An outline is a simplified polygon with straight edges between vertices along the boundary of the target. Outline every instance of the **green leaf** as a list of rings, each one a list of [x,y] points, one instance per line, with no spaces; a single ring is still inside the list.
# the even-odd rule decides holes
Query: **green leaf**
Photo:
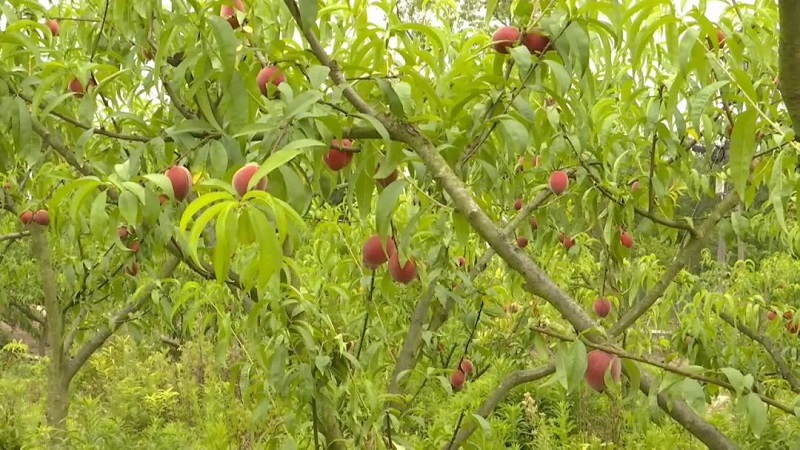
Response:
[[[321,65],[312,65],[307,70],[307,75],[308,73],[310,87],[313,89],[319,89],[323,83],[328,78],[330,71],[329,67]]]
[[[366,220],[372,208],[373,195],[375,188],[375,184],[373,178],[368,174],[372,173],[366,165],[367,161],[366,159],[361,165],[362,166],[355,175],[355,195],[361,219]]]
[[[258,280],[259,286],[265,286],[269,281],[280,269],[282,265],[282,250],[277,238],[275,229],[260,210],[252,210],[250,216],[253,228],[261,231],[256,236],[259,251],[258,264]]]
[[[228,192],[214,192],[201,195],[195,200],[187,206],[181,218],[179,226],[179,231],[185,231],[195,215],[201,210],[207,206],[211,205],[213,203],[224,200],[232,200],[233,196]]]
[[[508,118],[500,119],[501,128],[509,140],[506,144],[513,144],[513,152],[518,153],[524,151],[528,145],[530,137],[526,128],[521,123],[516,120]]]
[[[228,22],[218,15],[210,15],[208,18],[215,38],[217,42],[216,46],[219,51],[220,65],[227,79],[235,68],[236,50],[239,45],[232,28]]]
[[[735,388],[737,395],[741,396],[745,387],[744,384],[744,377],[742,373],[736,369],[731,367],[721,368],[720,370],[728,379],[731,385]]]
[[[386,187],[381,193],[378,198],[375,215],[376,217],[376,225],[378,233],[382,236],[387,236],[390,228],[390,223],[392,215],[397,206],[400,195],[403,193],[407,183],[405,180],[399,179]]]
[[[766,405],[758,395],[754,393],[751,393],[746,396],[746,400],[748,421],[751,430],[756,437],[760,437],[767,425],[767,414]]]
[[[698,27],[695,26],[688,29],[681,39],[679,47],[679,62],[680,72],[685,76],[688,72],[693,56],[694,50],[698,44],[698,37],[702,30]]]
[[[217,140],[212,140],[209,144],[209,167],[208,167],[210,175],[216,177],[221,177],[227,171],[228,165],[228,154],[226,149],[222,143]]]
[[[731,176],[734,188],[741,199],[745,199],[745,191],[750,173],[751,162],[756,148],[755,139],[755,127],[757,116],[757,110],[748,108],[748,109],[736,116],[731,138],[730,151],[730,162]]]
[[[630,381],[630,389],[628,397],[638,396],[640,384],[641,377],[641,373],[639,368],[637,364],[630,360],[622,358],[621,361],[622,367],[625,373]]]
[[[249,183],[248,190],[257,185],[260,180],[277,168],[287,163],[299,155],[303,153],[305,149],[315,147],[326,147],[328,146],[318,140],[308,139],[301,139],[291,142],[271,155],[259,168],[254,174]]]
[[[491,437],[491,424],[482,416],[478,414],[473,414],[473,418],[477,421],[480,426],[483,433],[483,438],[487,438]]]
[[[393,88],[390,82],[380,77],[377,82],[386,102],[389,106],[391,113],[402,119],[406,119],[407,117],[399,97]]]
[[[402,23],[391,27],[390,31],[394,34],[398,32],[409,31],[413,31],[421,33],[431,40],[435,51],[439,51],[445,48],[445,44],[443,39],[436,30],[435,28],[418,23]]]
[[[167,129],[166,133],[171,134],[194,133],[199,132],[211,132],[216,131],[214,127],[204,120],[198,119],[188,119],[179,123],[175,126]],[[226,23],[229,28],[231,26]]]
[[[707,106],[713,96],[715,96],[718,90],[730,83],[729,79],[728,80],[719,81],[706,86],[693,96],[690,119],[692,123],[697,131],[701,130],[701,118],[704,113]]]
[[[236,244],[235,238],[236,238],[238,215],[232,212],[236,205],[234,202],[228,202],[218,215],[215,229],[216,239],[213,255],[213,264],[216,278],[219,283],[223,283],[227,280],[229,271],[232,261],[232,254]]]
[[[782,152],[776,156],[772,169],[769,190],[769,200],[772,205],[778,222],[783,232],[788,235],[788,230],[785,219],[783,200],[785,195],[786,185],[786,178],[783,172],[783,161],[784,153]]]
[[[528,49],[523,45],[519,45],[508,50],[512,57],[518,68],[519,74],[520,72],[520,77],[524,77],[530,69],[533,63],[531,55]]]
[[[97,236],[103,236],[107,230],[108,222],[108,215],[106,210],[107,202],[107,193],[104,189],[95,199],[92,204],[90,215],[90,228],[93,234]]]
[[[568,391],[573,391],[583,380],[588,364],[586,348],[582,341],[575,341],[569,345],[569,349],[566,355],[565,366],[567,374],[567,379]]]
[[[391,86],[394,91],[399,99],[406,114],[406,115],[410,115],[414,114],[414,105],[412,99],[412,90],[411,85],[403,81],[399,81],[401,82],[392,83]]]
[[[248,136],[260,133],[268,133],[276,131],[277,126],[273,123],[255,122],[257,123],[248,124],[241,127],[237,132],[232,135],[232,137],[237,138],[243,136]]]
[[[289,120],[298,114],[309,110],[309,108],[323,98],[322,92],[315,90],[302,92],[302,93],[291,100],[287,106],[284,115],[284,120]]]
[[[380,121],[373,117],[369,115],[357,113],[353,115],[360,118],[366,121],[380,134],[384,141],[386,145],[390,145],[391,141],[390,134]]]
[[[550,68],[554,76],[554,78],[557,82],[557,91],[559,95],[563,97],[569,90],[572,84],[572,78],[563,65],[554,60],[542,59],[541,61]]]
[[[130,224],[134,224],[138,223],[137,216],[138,218],[139,200],[135,194],[124,189],[119,195],[118,204],[121,216]]]
[[[211,220],[213,220],[223,209],[229,205],[228,201],[227,202],[218,203],[206,209],[194,223],[190,232],[188,245],[190,254],[195,262],[199,263],[198,252],[199,242],[200,238],[205,231],[205,228]]]
[[[299,0],[298,4],[300,16],[303,28],[307,30],[312,28],[317,18],[318,10],[318,0]]]

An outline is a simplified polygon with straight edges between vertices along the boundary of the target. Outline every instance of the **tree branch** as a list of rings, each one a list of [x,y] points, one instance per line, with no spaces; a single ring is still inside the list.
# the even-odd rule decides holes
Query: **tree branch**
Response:
[[[795,141],[800,140],[800,72],[798,68],[800,64],[800,33],[798,33],[798,24],[800,24],[800,3],[796,0],[779,0],[778,5],[780,17],[779,27],[780,31],[779,48],[779,89],[792,122],[795,133]]]
[[[616,355],[622,358],[648,365],[678,375],[724,388],[732,392],[736,392],[735,387],[731,384],[718,379],[696,374],[667,364],[642,357],[633,355],[608,345],[602,345],[594,343],[587,339],[580,339],[588,347],[600,350],[604,352]],[[789,414],[794,415],[794,409],[764,395],[756,393],[764,402],[784,411]],[[563,341],[570,342],[575,341],[575,339],[544,328],[536,327],[531,327],[533,331],[550,336]]]
[[[150,299],[150,295],[158,283],[152,280],[149,284],[136,293],[131,301],[112,317],[106,325],[95,333],[79,350],[74,357],[70,358],[67,364],[67,375],[70,380],[86,362],[106,341],[110,337],[129,319],[130,315],[141,309]],[[181,259],[174,257],[170,257],[164,264],[158,279],[162,279],[170,277],[177,267]]]
[[[0,235],[0,242],[7,241],[12,241],[20,239],[24,237],[30,236],[30,232],[28,231],[22,231],[22,232],[6,234],[7,235]]]
[[[690,237],[688,242],[679,252],[672,263],[667,269],[658,282],[645,298],[638,302],[625,312],[609,331],[610,336],[617,336],[627,329],[653,306],[664,293],[673,280],[688,263],[690,259],[696,255],[702,250],[705,240],[724,216],[735,208],[739,202],[739,198],[735,191],[731,191],[716,207],[709,216],[701,225],[697,231],[698,237]]]
[[[35,312],[28,307],[20,304],[16,302],[12,301],[10,304],[27,318],[31,321],[38,323],[43,326],[45,325],[45,318],[39,314]]]
[[[625,202],[617,198],[602,185],[602,181],[596,174],[592,172],[590,168],[583,159],[577,149],[572,142],[567,132],[566,128],[562,124],[561,128],[565,139],[568,143],[578,159],[580,164],[584,169],[595,187],[607,198],[620,206],[624,206]],[[676,221],[661,217],[649,211],[634,206],[634,213],[638,215],[646,218],[658,224],[671,228],[688,231],[693,237],[697,237],[697,231],[688,223],[680,221]]]
[[[753,330],[740,321],[737,320],[732,316],[722,311],[717,311],[719,317],[731,326],[736,328],[740,332],[763,347],[773,360],[782,376],[789,384],[793,392],[800,393],[800,381],[794,373],[789,365],[771,340],[766,336],[758,334]]]
[[[511,390],[523,384],[539,380],[552,374],[556,371],[554,363],[547,366],[535,369],[522,370],[513,372],[506,377],[500,384],[484,401],[478,409],[477,414],[485,418],[489,416],[500,403],[501,403]],[[469,425],[462,428],[450,443],[443,447],[444,450],[457,449],[473,434],[478,426],[471,420]]]

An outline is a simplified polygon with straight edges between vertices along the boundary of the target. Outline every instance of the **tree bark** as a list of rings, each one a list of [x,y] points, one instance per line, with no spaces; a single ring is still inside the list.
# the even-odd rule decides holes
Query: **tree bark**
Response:
[[[800,140],[800,34],[797,30],[800,26],[800,0],[779,0],[780,25],[779,54],[779,89],[792,122],[795,133],[795,141]]]
[[[50,364],[48,371],[48,379],[46,419],[47,425],[53,428],[54,432],[51,437],[54,442],[59,440],[65,436],[67,428],[67,417],[69,409],[69,378],[67,372],[67,359],[63,349],[64,318],[58,296],[55,272],[45,227],[32,223],[30,226],[32,238],[31,242],[33,255],[38,261],[42,285],[47,322],[46,331],[46,340],[51,349]]]

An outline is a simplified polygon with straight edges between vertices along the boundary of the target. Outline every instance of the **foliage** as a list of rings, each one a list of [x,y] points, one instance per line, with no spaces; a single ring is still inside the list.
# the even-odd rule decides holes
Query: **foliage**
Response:
[[[481,13],[478,2],[319,2],[315,0],[254,2],[228,20],[218,14],[222,2],[62,2],[49,11],[28,0],[14,0],[2,8],[7,21],[0,45],[0,181],[4,182],[0,220],[0,276],[3,331],[29,334],[48,357],[40,363],[17,357],[18,344],[3,346],[5,398],[0,448],[64,444],[71,448],[172,447],[339,448],[441,448],[454,441],[480,448],[647,448],[733,441],[746,448],[797,443],[797,332],[782,313],[796,310],[800,279],[794,279],[800,238],[794,194],[798,178],[791,155],[798,149],[775,83],[778,13],[773,1],[727,7],[717,24],[705,17],[705,3],[683,15],[668,1],[570,2],[489,1]],[[585,387],[586,352],[598,346],[624,358],[624,381],[601,395]],[[415,263],[418,273],[409,284],[396,282],[393,269],[369,271],[362,261],[362,244],[376,233],[397,243],[396,264]],[[552,45],[541,55],[517,45],[506,56],[493,51],[490,37],[499,22],[546,33]],[[466,357],[478,368],[460,392],[448,379]],[[179,183],[164,172],[173,165],[189,168],[192,188],[184,200]],[[287,75],[285,84],[258,86],[258,73],[273,64]],[[553,195],[547,181],[556,169],[571,174],[568,191]],[[50,224],[20,224],[22,211],[48,210]],[[245,194],[233,179],[239,168],[258,163]],[[609,298],[613,312],[601,320],[590,311],[599,296]],[[344,152],[349,165],[334,171],[324,155]],[[676,423],[708,421],[717,429],[682,429]],[[633,249],[620,243],[623,231],[635,237]],[[58,34],[43,21],[58,16]]]

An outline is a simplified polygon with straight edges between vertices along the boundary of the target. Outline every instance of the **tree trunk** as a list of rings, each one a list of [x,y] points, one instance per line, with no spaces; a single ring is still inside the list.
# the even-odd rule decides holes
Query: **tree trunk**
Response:
[[[55,271],[53,267],[52,256],[47,239],[46,228],[35,224],[31,224],[32,248],[34,257],[38,259],[47,320],[45,330],[47,343],[50,348],[50,366],[48,372],[48,389],[46,419],[47,425],[55,429],[50,439],[57,441],[65,437],[67,428],[67,417],[69,409],[69,386],[71,379],[67,371],[66,356],[63,348],[64,330],[64,318],[58,296]]]

